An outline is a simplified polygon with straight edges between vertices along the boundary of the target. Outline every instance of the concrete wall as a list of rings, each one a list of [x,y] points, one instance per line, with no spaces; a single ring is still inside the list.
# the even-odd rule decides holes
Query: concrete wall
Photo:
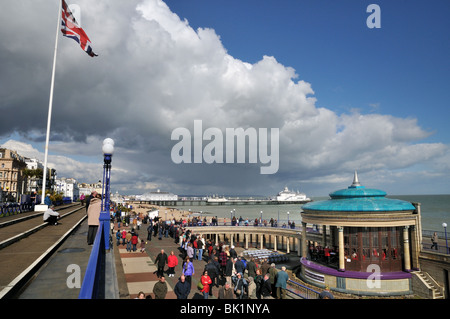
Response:
[[[450,283],[450,255],[435,253],[421,252],[419,257],[420,267],[421,270],[428,273],[440,286],[444,288],[445,292],[445,298],[450,299],[449,289]]]

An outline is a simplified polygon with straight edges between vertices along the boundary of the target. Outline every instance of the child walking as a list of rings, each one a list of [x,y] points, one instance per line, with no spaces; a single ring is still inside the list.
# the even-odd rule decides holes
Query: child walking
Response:
[[[141,253],[145,252],[145,247],[146,243],[142,238],[140,246],[140,251]]]

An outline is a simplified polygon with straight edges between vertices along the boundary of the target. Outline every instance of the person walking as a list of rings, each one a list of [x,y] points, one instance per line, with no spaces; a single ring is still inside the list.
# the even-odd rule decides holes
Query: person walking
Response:
[[[277,275],[275,287],[277,288],[277,299],[286,299],[286,290],[287,282],[289,278],[289,276],[286,272],[286,267],[284,266],[282,266],[281,271],[278,272]]]
[[[187,251],[187,255],[192,261],[194,258],[194,250],[191,243],[188,243],[187,246],[186,253]]]
[[[334,297],[330,291],[330,289],[328,285],[326,285],[325,290],[320,293],[319,295],[319,299],[334,299]]]
[[[141,240],[140,248],[140,252],[143,253],[145,252],[145,248],[146,242],[145,243],[144,239]]]
[[[438,237],[437,232],[434,232],[433,236],[431,238],[432,244],[430,249],[433,249],[438,250]]]
[[[261,297],[264,299],[273,299],[272,295],[271,297],[272,288],[271,290],[270,275],[265,273],[263,283],[261,290]]]
[[[150,218],[149,225],[147,228],[147,240],[150,241],[151,241],[152,238],[153,224],[152,220]]]
[[[116,237],[117,242],[117,246],[119,246],[121,241],[122,235],[120,231],[121,230],[117,230]]]
[[[213,285],[216,283],[216,279],[218,276],[218,271],[212,259],[210,259],[205,267],[205,271],[207,271],[210,278],[211,278],[212,284],[210,285],[209,294],[211,296],[213,295],[212,290]]]
[[[254,281],[256,285],[256,295],[257,299],[261,299],[261,293],[262,287],[264,283],[264,276],[262,275],[261,268],[258,268],[256,271],[256,276],[254,280]]]
[[[243,299],[244,294],[246,289],[247,289],[247,282],[243,277],[242,273],[240,272],[238,272],[236,276],[237,279],[236,280],[235,286],[234,288],[237,299]]]
[[[209,294],[210,290],[210,285],[212,284],[212,280],[211,279],[208,275],[208,271],[206,269],[203,273],[203,274],[200,279],[200,281],[203,286],[203,288],[199,291],[203,293],[203,295],[204,299],[208,299]]]
[[[169,277],[174,277],[175,273],[175,268],[178,264],[178,259],[176,255],[175,256],[174,251],[171,251],[169,256],[168,257],[168,267],[169,267],[167,272]]]
[[[132,246],[132,241],[131,243],[132,235],[130,231],[129,230],[126,236],[126,250],[129,252],[131,252]]]
[[[203,237],[200,235],[197,240],[198,259],[198,260],[202,260],[203,252],[205,244]]]
[[[47,194],[44,200],[44,204],[48,206],[48,207],[52,206],[52,200],[50,198],[50,194]]]
[[[223,280],[224,276],[227,263],[228,257],[226,253],[222,248],[219,253],[218,258],[220,266],[220,274]]]
[[[225,279],[231,286],[232,282],[231,277],[233,274],[234,267],[234,263],[232,259],[233,258],[229,258],[226,263],[224,274]]]
[[[87,210],[88,220],[88,230],[87,241],[88,245],[92,245],[95,239],[99,225],[99,220],[101,209],[101,195],[100,195],[95,192],[96,196],[90,200],[89,207]]]
[[[192,277],[195,273],[195,270],[192,262],[191,262],[189,257],[186,257],[182,267],[182,274],[186,277],[186,281],[188,281],[190,288],[192,284]]]
[[[257,267],[253,257],[252,257],[248,263],[247,262],[246,268],[248,272],[248,276],[250,279],[250,277],[254,278],[256,277],[256,273]]]
[[[186,277],[183,275],[181,275],[178,282],[177,283],[174,288],[174,292],[176,295],[178,300],[179,299],[188,299],[189,294],[191,289],[190,282],[189,284],[186,280]]]
[[[254,282],[254,278],[249,276],[248,279],[248,299],[257,299],[256,290],[256,283]]]
[[[165,266],[168,262],[168,257],[166,253],[165,254],[164,249],[161,249],[160,253],[157,256],[155,260],[155,264],[157,264],[157,274],[158,278],[159,278],[163,277],[164,269]]]
[[[268,273],[270,277],[271,289],[274,298],[275,296],[276,298],[276,292],[277,290],[275,286],[276,282],[277,272],[278,272],[276,268],[274,263],[273,262],[270,266],[269,270],[267,271],[267,275]]]
[[[218,299],[234,299],[234,295],[233,290],[228,282],[224,282],[226,283],[219,289]]]
[[[136,233],[133,233],[132,236],[131,240],[132,248],[133,252],[136,252],[137,248],[138,241],[139,243],[138,237]]]
[[[127,231],[124,229],[122,232],[122,246],[125,246],[126,242]]]
[[[168,287],[164,276],[162,275],[159,279],[159,281],[154,285],[153,292],[155,296],[155,299],[165,299],[166,295],[168,291]]]

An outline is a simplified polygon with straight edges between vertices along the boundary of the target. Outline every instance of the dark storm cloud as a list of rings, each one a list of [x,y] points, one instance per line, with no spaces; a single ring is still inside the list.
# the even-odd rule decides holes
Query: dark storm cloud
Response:
[[[420,143],[429,133],[420,128],[416,121],[375,114],[363,115],[357,113],[338,115],[331,110],[316,107],[312,85],[299,79],[294,70],[279,63],[275,57],[261,57],[260,61],[250,64],[229,55],[215,31],[210,29],[193,29],[176,15],[161,1],[83,1],[77,3],[81,9],[82,25],[91,40],[93,49],[99,56],[94,58],[87,56],[73,40],[59,36],[52,123],[52,151],[61,156],[52,158],[60,174],[84,180],[89,179],[99,167],[92,163],[83,164],[77,159],[67,160],[81,154],[95,159],[105,136],[116,140],[113,171],[118,190],[125,193],[142,193],[152,188],[169,189],[179,193],[239,193],[272,194],[289,183],[294,189],[322,185],[328,177],[330,183],[350,174],[355,169],[366,170],[371,178],[385,174],[392,168],[408,168],[420,163],[439,164],[441,176],[450,169],[443,158],[448,158],[448,146],[439,143],[431,144]],[[41,140],[45,135],[58,1],[7,0],[2,2],[0,38],[1,81],[0,92],[0,136],[7,136],[15,132],[31,141]],[[204,128],[213,127],[225,132],[226,128],[280,128],[280,168],[276,175],[260,175],[259,164],[173,164],[170,152],[176,141],[171,140],[171,131],[182,126],[191,130],[195,119],[203,120]]]

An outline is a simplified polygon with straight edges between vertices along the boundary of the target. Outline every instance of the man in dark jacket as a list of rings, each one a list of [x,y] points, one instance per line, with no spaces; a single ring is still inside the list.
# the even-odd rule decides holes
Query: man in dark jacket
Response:
[[[270,275],[268,274],[267,273],[264,277],[264,281],[262,286],[261,289],[261,295],[263,299],[273,299],[272,295],[271,297],[272,288],[271,290]]]
[[[240,257],[236,258],[235,259],[235,269],[237,273],[242,273],[242,275],[245,271],[245,266]]]
[[[231,258],[235,258],[237,257],[237,253],[235,249],[235,248],[234,244],[233,247],[232,245],[230,250],[229,254],[230,252],[230,256]]]
[[[222,249],[219,253],[219,259],[221,276],[224,277],[225,275],[225,271],[228,258],[226,252],[223,250]]]
[[[226,282],[228,282],[231,286],[231,277],[233,274],[233,266],[234,264],[231,258],[227,260],[225,268],[224,277],[226,278]]]
[[[161,251],[157,256],[155,260],[155,264],[157,264],[157,274],[158,278],[162,277],[163,275],[165,265],[168,263],[168,257],[166,253],[165,254],[164,249],[161,249]]]
[[[246,268],[248,272],[248,276],[254,278],[256,277],[256,273],[257,267],[254,261],[254,258],[251,258],[249,262],[247,264]]]
[[[218,299],[234,299],[234,295],[233,290],[228,282],[226,282],[223,287],[220,288],[219,291]]]
[[[213,295],[212,290],[212,288],[216,281],[216,279],[218,276],[218,270],[212,260],[210,259],[205,267],[205,269],[208,273],[208,275],[211,279],[212,283],[210,286],[209,295],[211,296]]]
[[[181,275],[178,282],[177,283],[174,288],[174,292],[176,295],[178,300],[179,299],[187,299],[189,295],[191,289],[191,285],[185,280],[185,276],[183,275]]]
[[[161,276],[159,281],[154,285],[153,292],[155,296],[155,299],[165,299],[166,295],[168,291],[168,287],[166,282],[165,281],[165,277],[163,276]]]

